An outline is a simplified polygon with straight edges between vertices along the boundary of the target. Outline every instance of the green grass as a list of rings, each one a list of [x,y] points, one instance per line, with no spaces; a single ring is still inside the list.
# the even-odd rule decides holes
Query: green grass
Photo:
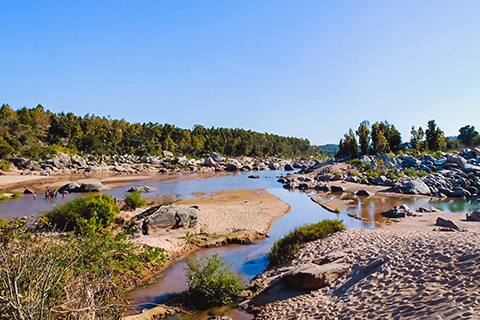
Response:
[[[302,226],[295,229],[284,237],[276,241],[272,248],[269,256],[270,266],[273,266],[285,263],[294,259],[298,254],[301,248],[305,243],[324,238],[333,233],[344,229],[345,228],[341,220],[325,220],[318,223]]]
[[[428,176],[429,174],[426,172],[421,170],[417,170],[409,168],[404,169],[405,175],[406,175],[412,178],[416,178]]]

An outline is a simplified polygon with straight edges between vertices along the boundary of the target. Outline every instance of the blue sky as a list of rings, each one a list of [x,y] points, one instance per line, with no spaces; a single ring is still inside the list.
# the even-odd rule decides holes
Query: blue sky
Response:
[[[199,123],[206,126],[239,127],[260,131],[307,138],[314,144],[337,143],[342,134],[366,119],[372,122],[386,120],[396,125],[406,141],[412,125],[424,125],[434,118],[447,135],[456,135],[461,126],[471,124],[480,129],[478,113],[480,109],[480,1],[207,1],[1,1],[0,49],[0,103],[9,103],[13,108],[32,107],[41,104],[55,112],[68,111],[83,115],[87,113],[125,119],[132,122],[151,122],[170,123],[187,129]]]

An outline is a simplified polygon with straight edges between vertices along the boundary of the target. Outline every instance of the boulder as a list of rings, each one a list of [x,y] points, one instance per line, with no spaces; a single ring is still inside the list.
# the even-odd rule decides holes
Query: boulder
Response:
[[[77,166],[78,167],[83,168],[87,167],[87,163],[86,162],[83,158],[77,155],[75,155],[71,157],[71,160],[72,164]]]
[[[432,206],[428,205],[427,206],[423,206],[419,207],[417,211],[419,212],[428,213],[436,212],[440,212],[441,211],[436,208]]]
[[[357,183],[361,180],[356,176],[348,176],[345,180],[346,182],[350,182]]]
[[[346,191],[346,189],[344,187],[340,186],[331,186],[331,192],[334,193],[342,193]]]
[[[23,158],[18,157],[14,157],[12,160],[13,163],[17,168],[22,169],[28,169],[30,164],[30,160]]]
[[[453,221],[441,218],[442,217],[438,217],[436,221],[436,226],[448,228],[456,230],[458,230],[460,229]]]
[[[298,186],[297,185],[294,181],[289,181],[283,185],[283,188],[288,189],[294,189]]]
[[[406,205],[404,204],[400,206],[395,206],[395,207],[387,211],[381,213],[381,215],[387,218],[404,218],[407,216],[413,216],[413,211]]]
[[[457,187],[451,195],[453,197],[461,198],[465,197],[466,198],[471,196],[471,193],[467,190],[464,189],[460,187]]]
[[[143,186],[141,187],[132,187],[126,191],[129,192],[134,192],[139,191],[137,192],[145,193],[152,192],[157,190],[157,188],[148,186]]]
[[[303,183],[299,184],[298,188],[301,190],[307,190],[309,189],[309,185],[306,183]]]
[[[320,176],[320,174],[314,177],[316,178],[313,178],[317,181],[329,181],[333,179],[333,174],[321,174]]]
[[[426,184],[419,178],[416,179],[406,180],[405,180],[400,188],[401,188],[401,192],[407,194],[415,194],[430,195],[430,190]]]
[[[68,192],[69,193],[74,192],[78,192],[80,188],[80,185],[76,183],[72,182],[64,185],[57,190],[58,193]]]
[[[204,161],[204,166],[211,167],[216,167],[217,165],[216,161],[214,161],[212,157],[207,157]]]
[[[462,157],[458,155],[454,154],[448,154],[446,162],[448,163],[452,163],[456,164],[459,168],[465,168],[466,160]]]
[[[27,189],[24,190],[23,194],[33,194],[33,192],[27,188]]]
[[[258,175],[249,175],[248,178],[253,179],[260,179],[260,176]]]
[[[214,161],[218,163],[219,162],[224,162],[225,160],[225,158],[221,155],[215,152],[212,152],[210,155],[210,156]]]
[[[197,209],[183,205],[170,205],[166,206],[157,206],[149,209],[143,212],[136,217],[135,220],[139,220],[143,219],[142,228],[144,234],[150,235],[155,233],[160,229],[170,228],[174,229],[179,228],[194,228],[197,224]]]
[[[162,150],[161,156],[164,158],[169,158],[174,156],[174,154],[172,152],[165,150],[163,152]]]
[[[101,190],[103,186],[101,182],[95,182],[91,183],[87,183],[81,184],[79,190],[78,188],[78,192],[97,192]]]
[[[286,165],[285,163],[284,170],[287,171],[293,171],[294,169],[292,165],[287,163]]]
[[[286,274],[285,273],[284,279],[292,288],[302,290],[316,290],[333,284],[335,280],[343,274],[349,269],[349,265],[341,263],[334,263],[319,265],[311,263],[306,263],[295,268]]]
[[[270,161],[269,166],[270,170],[277,170],[281,167],[280,166],[277,162],[273,161]]]
[[[480,222],[480,210],[476,210],[471,213],[467,213],[466,218],[467,220],[472,221],[476,221]]]
[[[375,184],[381,185],[385,185],[385,183],[388,179],[384,176],[382,175],[374,179]]]
[[[314,188],[316,191],[329,192],[329,187],[325,185],[316,185]]]
[[[241,169],[242,168],[242,164],[236,160],[232,159],[226,165],[226,170],[229,171],[236,171]]]
[[[354,194],[357,196],[365,196],[369,197],[374,195],[373,193],[366,190],[359,190]]]

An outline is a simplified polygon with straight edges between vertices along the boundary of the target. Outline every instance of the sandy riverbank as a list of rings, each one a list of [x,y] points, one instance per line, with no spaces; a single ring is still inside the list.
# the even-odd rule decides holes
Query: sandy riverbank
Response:
[[[318,259],[336,251],[343,251],[346,256],[339,261],[350,265],[350,269],[331,286],[283,300],[274,302],[258,308],[258,319],[480,319],[480,299],[479,295],[480,259],[480,222],[464,222],[465,214],[443,213],[423,213],[415,217],[409,217],[390,224],[384,224],[379,228],[371,230],[348,229],[321,240],[307,244],[293,264],[298,265]],[[454,221],[458,226],[465,228],[466,232],[452,232],[438,231],[434,224],[438,216]],[[358,269],[377,259],[383,259],[383,264],[364,277],[358,277]],[[267,282],[282,273],[282,268],[268,271],[258,277],[257,281]],[[342,285],[345,290],[342,295]]]
[[[275,196],[264,190],[255,189],[249,190],[218,191],[204,197],[180,201],[176,203],[198,207],[197,227],[193,229],[167,229],[163,232],[138,238],[134,242],[165,249],[170,258],[168,265],[180,259],[185,255],[200,247],[215,246],[230,243],[228,242],[246,243],[264,238],[269,231],[274,221],[290,211],[290,206]]]

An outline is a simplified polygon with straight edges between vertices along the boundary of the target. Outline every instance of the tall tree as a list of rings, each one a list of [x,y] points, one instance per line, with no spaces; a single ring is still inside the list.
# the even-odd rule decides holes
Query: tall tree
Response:
[[[465,145],[469,146],[473,144],[475,138],[476,139],[479,135],[480,134],[476,131],[474,126],[467,125],[459,129],[460,135],[459,133],[458,139]]]
[[[366,120],[359,125],[359,127],[356,132],[357,135],[359,140],[360,150],[361,155],[365,155],[369,153],[370,135],[370,126],[369,122]]]
[[[442,148],[445,142],[444,132],[436,125],[435,120],[430,120],[428,123],[428,127],[425,133],[428,150],[433,151],[440,151]]]

